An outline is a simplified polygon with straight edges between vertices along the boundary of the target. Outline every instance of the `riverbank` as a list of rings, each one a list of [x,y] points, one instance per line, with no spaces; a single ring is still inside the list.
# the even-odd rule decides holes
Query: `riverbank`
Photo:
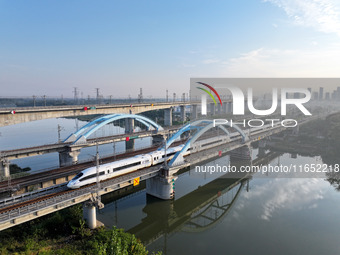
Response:
[[[81,205],[77,205],[32,221],[31,221],[1,232],[0,235],[0,254],[68,254],[72,255],[83,254],[137,254],[146,255],[148,252],[145,247],[134,235],[124,232],[124,230],[115,228],[109,229],[102,227],[95,230],[91,230],[86,227],[85,222],[82,218],[82,209]]]

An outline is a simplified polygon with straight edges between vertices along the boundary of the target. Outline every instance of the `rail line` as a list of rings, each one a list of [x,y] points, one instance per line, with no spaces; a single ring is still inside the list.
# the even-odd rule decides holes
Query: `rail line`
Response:
[[[8,187],[8,181],[4,181],[0,182],[0,192],[5,192],[14,188],[20,189],[23,186],[27,186],[36,184],[58,178],[62,178],[67,174],[69,175],[78,173],[79,171],[84,169],[95,165],[95,161],[90,161],[74,165],[41,172],[17,178],[11,180],[10,187]],[[107,157],[100,160],[100,164],[103,164],[115,161],[116,160],[122,159],[141,154],[150,152],[156,150],[160,145],[155,145],[150,147],[139,150],[131,151],[126,153],[118,154],[114,156]],[[173,146],[176,146],[183,143],[183,141],[175,142]]]

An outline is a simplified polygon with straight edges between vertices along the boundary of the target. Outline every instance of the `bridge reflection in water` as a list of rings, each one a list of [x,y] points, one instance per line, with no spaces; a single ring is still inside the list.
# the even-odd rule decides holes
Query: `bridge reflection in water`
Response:
[[[211,179],[202,184],[202,179],[199,181],[197,178],[189,176],[189,169],[180,172],[177,182],[186,176],[192,180],[187,180],[181,184],[189,185],[189,181],[196,182],[201,182],[201,186],[197,186],[181,196],[176,196],[176,200],[161,200],[148,195],[145,202],[140,200],[145,194],[129,194],[136,197],[130,200],[134,202],[121,202],[120,198],[118,202],[126,204],[130,207],[134,207],[134,213],[130,213],[138,218],[127,219],[128,212],[123,209],[125,215],[119,215],[119,221],[115,217],[114,224],[116,225],[118,221],[118,226],[123,226],[121,220],[130,222],[125,227],[127,231],[136,235],[144,244],[149,245],[164,239],[164,245],[163,250],[166,251],[166,244],[168,236],[180,231],[183,232],[200,232],[208,230],[215,226],[229,214],[243,190],[248,190],[249,186],[249,181],[253,175],[244,173],[229,174],[223,175],[216,179]],[[238,161],[231,160],[231,164],[238,167],[242,165],[249,164],[256,165],[268,163],[282,153],[270,152],[252,161]],[[110,212],[106,211],[111,216],[117,217],[117,201],[107,206],[104,211],[110,208]],[[112,200],[118,198],[112,195],[107,200]],[[139,187],[136,191],[143,192],[143,188]],[[115,205],[115,213],[112,212],[112,205]],[[142,212],[135,212],[140,208]],[[97,216],[100,218],[107,218],[102,216]],[[139,220],[137,215],[141,215]],[[135,224],[130,224],[135,221]]]

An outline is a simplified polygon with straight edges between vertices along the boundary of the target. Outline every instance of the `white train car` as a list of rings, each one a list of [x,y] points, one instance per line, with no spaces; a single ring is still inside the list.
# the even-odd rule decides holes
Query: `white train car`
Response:
[[[164,149],[151,152],[147,154],[138,155],[131,158],[124,159],[110,163],[104,164],[99,166],[99,181],[101,181],[114,177],[128,173],[154,165],[160,164],[164,162],[165,155]],[[89,184],[97,182],[97,172],[96,167],[91,167],[82,171],[75,176],[67,185],[67,187],[72,189],[76,189]],[[176,152],[180,151],[183,147],[182,145],[174,147],[167,149],[167,160],[170,160],[174,156]]]
[[[141,169],[147,167],[151,166],[152,162],[151,160],[151,156],[147,154],[135,156],[134,157],[117,161],[110,163],[104,164],[99,166],[99,180],[101,181],[117,176],[121,175]],[[97,172],[96,167],[91,167],[82,171],[75,176],[67,185],[68,188],[75,189],[80,187],[86,185],[93,183],[97,181]]]

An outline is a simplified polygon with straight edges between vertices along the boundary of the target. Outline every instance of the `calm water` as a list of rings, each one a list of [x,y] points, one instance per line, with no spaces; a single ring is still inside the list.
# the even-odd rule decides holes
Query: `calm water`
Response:
[[[188,171],[179,175],[175,185],[176,193],[174,201],[163,201],[146,196],[144,182],[127,195],[110,194],[102,198],[106,207],[98,213],[98,219],[109,227],[115,225],[137,235],[147,246],[150,251],[161,251],[165,254],[323,254],[340,254],[340,248],[340,194],[325,178],[277,178],[273,175],[264,176],[256,173],[249,182],[240,183],[236,180]],[[65,138],[75,130],[75,119],[51,119],[0,128],[0,149],[8,149],[57,142],[57,124],[64,126],[60,137]],[[35,170],[58,165],[58,154],[47,154],[47,155],[12,161],[23,167],[29,166]],[[295,159],[286,153],[272,160],[271,164],[280,164],[322,163],[322,159],[318,157],[299,156]],[[81,151],[80,159],[90,158],[95,152],[93,147]],[[101,155],[113,153],[112,144],[100,147]],[[150,138],[135,142],[137,147],[150,145]],[[122,131],[109,126],[105,134]],[[116,144],[117,151],[124,151],[125,144]],[[253,156],[257,156],[257,150],[253,150]],[[229,156],[225,156],[224,160],[229,161]],[[82,127],[84,121],[77,124]]]
[[[340,254],[340,244],[337,239],[340,235],[340,193],[324,178],[276,178],[272,175],[264,176],[256,173],[249,182],[232,186],[237,180],[225,178],[212,179],[207,176],[198,176],[189,171],[181,174],[176,182],[176,197],[174,201],[163,201],[148,197],[144,188],[118,200],[111,197],[104,197],[105,207],[98,215],[98,219],[108,226],[117,225],[137,235],[148,247],[152,251],[161,251],[165,254]],[[320,157],[302,157],[292,158],[286,153],[272,161],[271,165],[280,162],[286,164],[293,164],[322,162]]]
[[[57,118],[59,119],[49,119],[30,122],[10,126],[0,127],[0,150],[6,150],[36,146],[44,144],[58,143],[58,124],[62,127],[60,134],[61,140],[66,139],[71,134],[77,130],[77,126],[80,128],[88,122],[71,119]],[[50,153],[48,154],[14,160],[10,162],[16,164],[22,167],[31,167],[32,171],[50,168],[58,167],[59,163],[59,158],[58,153]],[[92,138],[124,133],[124,129],[122,128],[111,125],[107,125],[90,136]],[[83,148],[78,157],[79,161],[89,160],[93,158],[96,152],[95,147]],[[107,156],[112,156],[114,151],[113,143],[99,146],[99,153],[102,157]],[[135,149],[151,146],[151,138],[135,139]],[[125,142],[117,142],[115,145],[115,150],[117,154],[125,151]],[[139,130],[137,126],[135,130]]]

